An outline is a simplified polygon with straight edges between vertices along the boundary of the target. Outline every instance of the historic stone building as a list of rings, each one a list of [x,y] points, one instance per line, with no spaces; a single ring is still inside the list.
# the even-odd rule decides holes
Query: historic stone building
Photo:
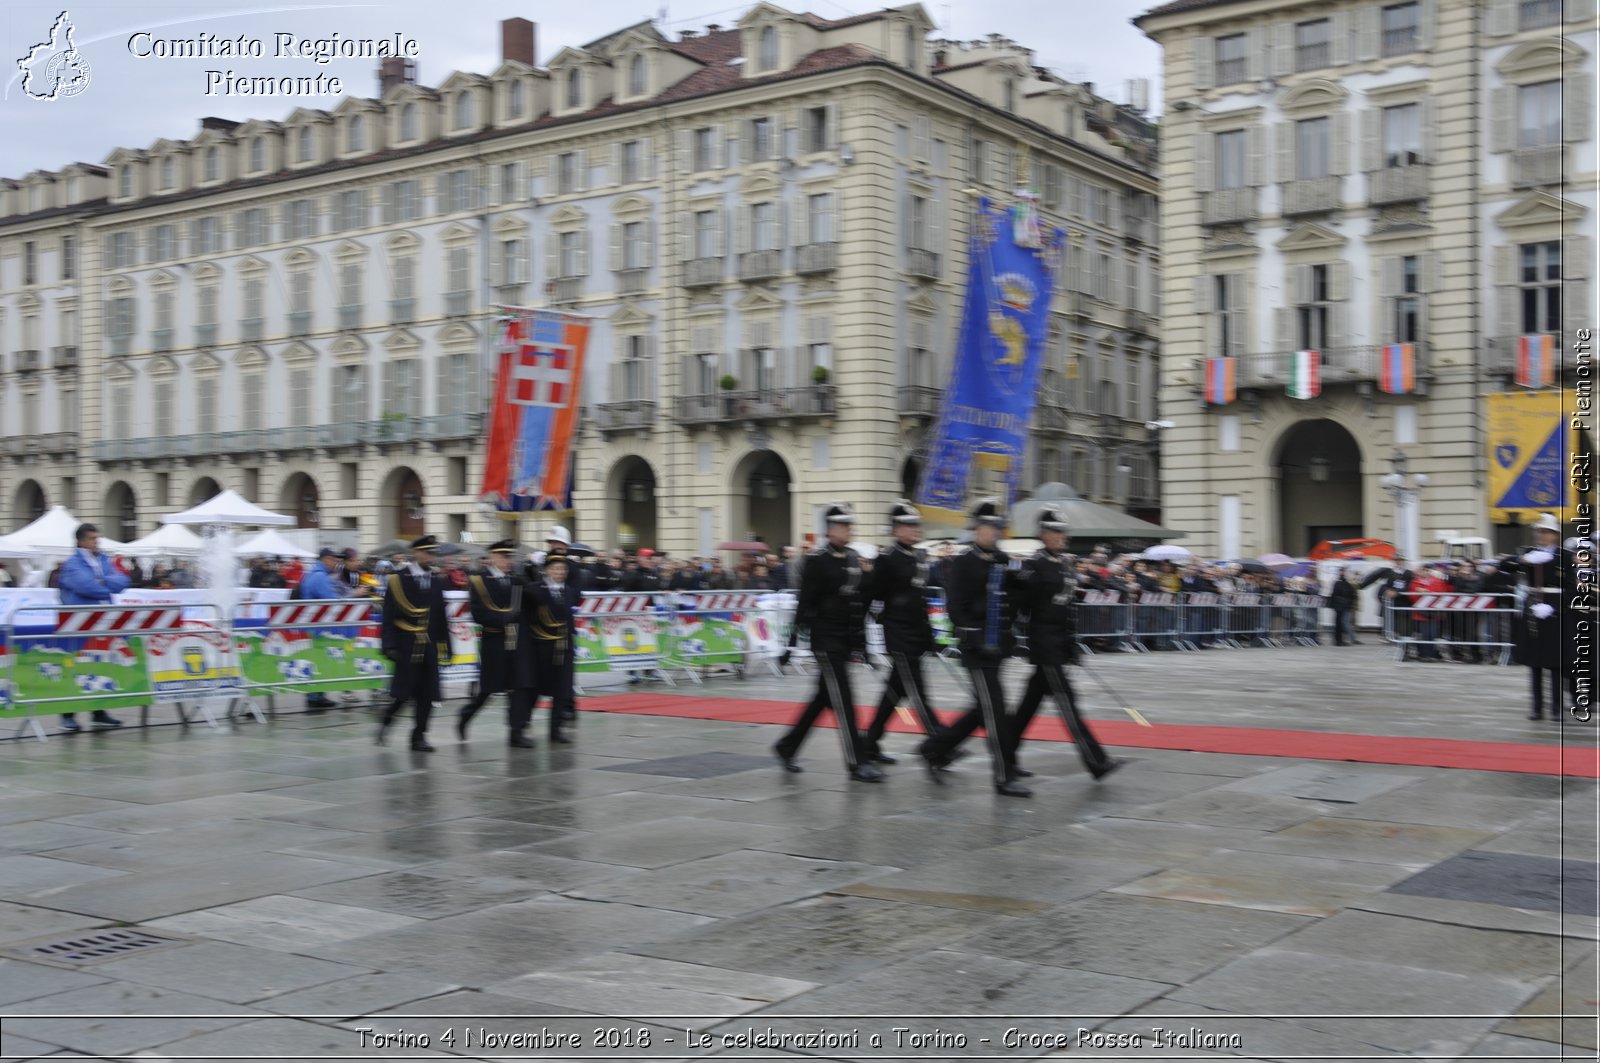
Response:
[[[0,496],[8,527],[59,501],[123,539],[224,485],[297,516],[302,526],[356,529],[367,546],[422,530],[483,540],[500,526],[477,500],[496,305],[557,306],[594,317],[574,471],[575,528],[583,538],[696,552],[727,538],[800,541],[836,496],[876,513],[908,489],[945,383],[964,286],[967,229],[973,198],[1032,186],[1071,239],[1031,447],[1029,482],[1069,479],[1086,495],[1155,515],[1156,288],[1155,130],[1139,114],[1036,67],[1030,51],[997,37],[969,44],[928,39],[932,24],[919,4],[835,20],[760,3],[733,25],[667,37],[645,22],[536,63],[535,26],[518,18],[502,23],[502,63],[488,75],[458,72],[427,88],[403,60],[384,63],[379,96],[242,124],[206,118],[194,138],[112,150],[103,162],[0,182]]]
[[[1549,335],[1564,354],[1561,382],[1576,384],[1575,333],[1594,324],[1591,278],[1597,203],[1592,88],[1596,73],[1595,0],[1175,0],[1135,21],[1163,49],[1162,249],[1166,292],[1162,340],[1162,412],[1175,426],[1163,435],[1162,472],[1166,524],[1191,532],[1186,544],[1207,555],[1300,554],[1320,538],[1365,535],[1426,545],[1444,532],[1521,540],[1514,525],[1492,530],[1486,495],[1485,396],[1511,390],[1518,337]],[[1411,392],[1387,393],[1380,387],[1383,347],[1400,342],[1414,347],[1416,384]],[[1224,405],[1204,402],[1205,358],[1233,357],[1238,398]],[[1321,353],[1321,394],[1310,399],[1289,398],[1296,351]],[[1407,488],[1426,475],[1420,494],[1392,496],[1393,455],[1406,454]]]

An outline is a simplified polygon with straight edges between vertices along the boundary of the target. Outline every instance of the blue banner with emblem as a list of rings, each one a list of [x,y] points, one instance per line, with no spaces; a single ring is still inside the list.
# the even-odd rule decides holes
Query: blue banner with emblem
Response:
[[[980,201],[974,217],[966,297],[949,384],[928,450],[929,457],[914,500],[930,518],[964,522],[972,498],[999,496],[1008,508],[1019,491],[1027,427],[1033,412],[1048,332],[1050,305],[1065,238],[1063,231],[1042,235],[1032,196],[1022,196],[1009,212],[993,208],[987,199]]]

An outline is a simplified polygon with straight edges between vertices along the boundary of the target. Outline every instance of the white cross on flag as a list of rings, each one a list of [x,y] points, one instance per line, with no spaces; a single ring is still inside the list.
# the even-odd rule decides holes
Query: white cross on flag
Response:
[[[564,346],[533,346],[525,345],[516,353],[512,368],[512,385],[510,401],[518,405],[562,408],[567,405],[572,379],[570,364],[571,348]]]

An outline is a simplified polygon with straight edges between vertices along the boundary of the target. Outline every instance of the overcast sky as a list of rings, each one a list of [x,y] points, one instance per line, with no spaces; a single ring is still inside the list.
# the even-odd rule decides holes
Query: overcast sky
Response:
[[[638,21],[663,16],[662,0],[593,0],[554,8],[440,0],[387,0],[383,4],[213,0],[209,2],[67,2],[77,48],[90,67],[89,85],[77,96],[45,103],[24,94],[17,60],[48,38],[63,5],[6,0],[0,13],[4,90],[0,105],[0,176],[19,177],[35,169],[55,169],[74,161],[102,162],[115,146],[145,148],[159,138],[192,139],[202,116],[283,119],[297,106],[328,109],[340,102],[337,96],[298,98],[207,94],[207,70],[232,71],[239,76],[315,76],[340,77],[347,93],[376,96],[375,60],[338,58],[322,66],[303,58],[274,58],[275,36],[360,38],[404,35],[417,40],[420,81],[436,86],[454,69],[488,73],[499,63],[498,20],[518,15],[536,21],[541,65],[565,45],[581,44]],[[1044,5],[1035,0],[936,0],[926,6],[931,17],[954,38],[975,39],[995,31],[1033,49],[1038,62],[1069,78],[1094,82],[1099,93],[1123,102],[1127,78],[1151,78],[1151,100],[1158,100],[1159,49],[1128,22],[1152,4],[1142,0],[1074,0]],[[158,38],[244,35],[264,42],[264,58],[137,58],[130,53],[130,36],[148,30]],[[732,24],[750,4],[723,6],[728,0],[671,0],[660,26],[671,32]],[[884,6],[864,0],[812,0],[808,9],[826,18],[862,13]],[[808,8],[792,0],[781,5],[793,11]]]

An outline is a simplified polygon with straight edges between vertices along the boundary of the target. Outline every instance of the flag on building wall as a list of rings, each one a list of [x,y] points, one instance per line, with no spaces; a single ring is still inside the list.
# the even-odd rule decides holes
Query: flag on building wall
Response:
[[[502,339],[491,407],[485,470],[480,497],[502,510],[570,509],[570,477],[572,446],[576,429],[585,351],[590,327],[590,318],[552,311],[519,311],[501,320]]]
[[[1407,394],[1415,391],[1415,361],[1414,344],[1396,343],[1382,347],[1378,382],[1380,391],[1389,394]]]
[[[1227,405],[1236,400],[1236,378],[1235,359],[1231,357],[1219,357],[1206,359],[1205,391],[1204,395],[1206,403],[1212,405]]]
[[[1302,400],[1316,398],[1321,393],[1321,382],[1320,369],[1321,357],[1320,352],[1312,350],[1296,351],[1292,356],[1287,394],[1290,398]]]
[[[1552,386],[1554,381],[1555,354],[1554,350],[1555,336],[1548,334],[1519,336],[1518,343],[1516,374],[1516,382],[1519,386],[1533,388]]]

